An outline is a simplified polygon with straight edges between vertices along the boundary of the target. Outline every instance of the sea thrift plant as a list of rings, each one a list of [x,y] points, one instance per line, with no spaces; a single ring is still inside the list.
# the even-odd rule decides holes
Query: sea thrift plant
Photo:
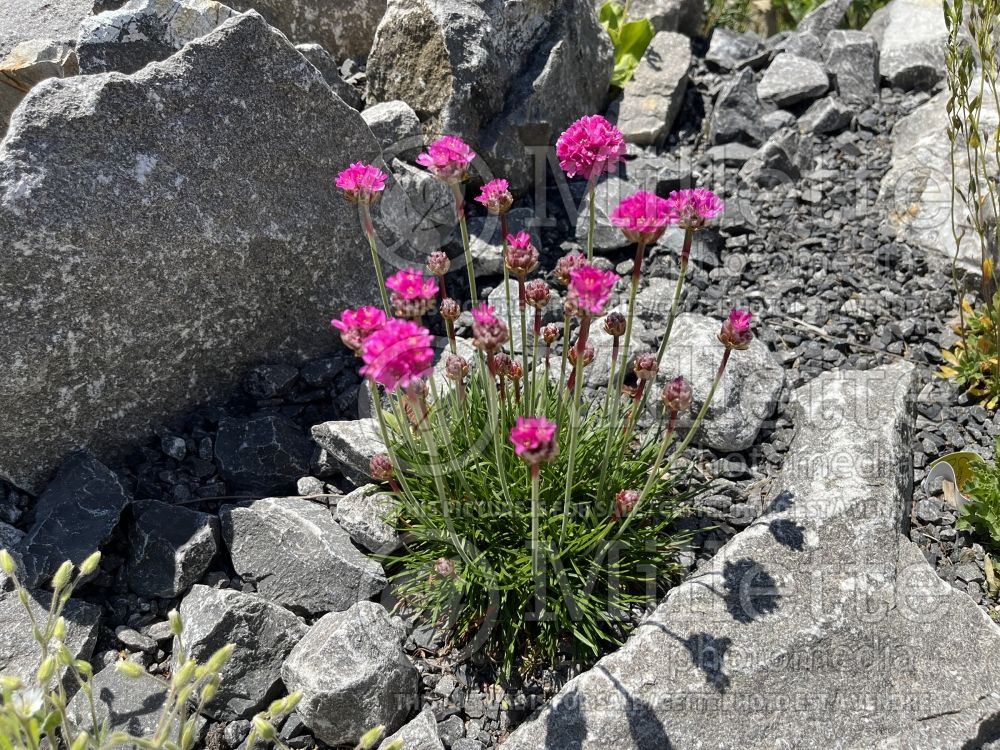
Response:
[[[356,162],[338,174],[334,184],[344,192],[344,196],[349,202],[357,204],[363,233],[368,240],[375,273],[382,297],[384,312],[390,313],[389,299],[384,285],[385,281],[377,249],[376,231],[371,217],[370,206],[381,194],[384,189],[388,176],[378,168],[361,162]]]
[[[628,280],[595,264],[585,253],[566,254],[550,269],[541,268],[539,249],[526,229],[505,224],[513,199],[503,178],[482,186],[475,209],[501,217],[506,315],[478,300],[464,217],[464,184],[473,152],[457,138],[444,138],[432,145],[419,161],[454,191],[469,275],[469,298],[461,297],[449,280],[450,296],[434,302],[451,268],[437,248],[428,248],[429,278],[408,268],[388,278],[393,318],[346,310],[337,325],[361,359],[387,452],[371,460],[371,478],[395,499],[401,547],[383,556],[401,605],[422,614],[449,633],[450,645],[466,654],[479,649],[507,675],[555,661],[568,651],[578,663],[593,661],[635,625],[631,613],[665,590],[678,573],[677,549],[688,537],[676,523],[699,486],[679,459],[697,433],[731,357],[752,342],[752,316],[737,309],[720,324],[717,371],[706,398],[695,403],[692,386],[682,378],[668,379],[661,351],[629,352],[637,289],[642,279],[644,254],[673,223],[683,228],[688,239],[677,261],[682,271],[675,298],[679,300],[693,235],[719,214],[722,202],[707,191],[680,191],[665,199],[643,191],[624,199],[612,219],[636,248],[636,261]],[[616,167],[625,152],[620,133],[602,117],[587,117],[574,124],[559,140],[558,155],[567,174],[593,180]],[[460,357],[456,328],[462,309],[470,310],[472,355]],[[448,340],[437,345],[420,320],[437,303]],[[651,426],[639,417],[650,392],[659,398]],[[676,302],[661,331],[667,338],[677,312]],[[516,337],[512,309],[520,310],[520,337]],[[444,350],[433,377],[435,349]],[[562,323],[542,320],[553,311]],[[549,283],[565,287],[560,297]],[[611,361],[598,353],[608,346]]]

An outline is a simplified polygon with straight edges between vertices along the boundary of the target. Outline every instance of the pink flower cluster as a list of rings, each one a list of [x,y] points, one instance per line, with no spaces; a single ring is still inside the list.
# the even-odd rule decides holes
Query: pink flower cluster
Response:
[[[752,320],[752,314],[746,310],[734,309],[723,323],[718,339],[729,349],[744,350],[748,348],[753,337],[750,327]]]
[[[618,280],[618,276],[614,272],[602,270],[590,264],[584,264],[570,272],[570,279],[569,292],[566,303],[577,315],[594,317],[602,315],[610,298],[611,292]]]
[[[339,320],[335,319],[331,321],[331,325],[340,331],[342,342],[349,348],[360,354],[364,341],[368,336],[382,328],[387,321],[387,317],[382,310],[371,306],[364,306],[353,310],[349,309],[343,311]]]
[[[614,210],[611,217],[612,224],[620,228],[630,241],[651,244],[656,242],[662,235],[672,218],[671,206],[667,200],[647,191],[640,191],[623,199]]]
[[[416,318],[422,316],[434,307],[439,287],[435,279],[424,277],[421,272],[415,269],[404,269],[386,279],[386,287],[393,292],[391,300],[396,313],[399,317]]]
[[[384,189],[388,176],[378,168],[361,162],[356,162],[338,174],[335,184],[339,188],[345,191],[345,197],[350,201],[356,203],[372,203]]]
[[[450,183],[458,183],[464,181],[468,176],[468,168],[477,155],[462,139],[456,136],[444,136],[430,145],[425,153],[421,153],[415,161],[426,168],[440,180]]]
[[[505,213],[509,210],[513,203],[513,197],[510,192],[508,181],[503,179],[495,179],[482,186],[479,196],[475,200],[487,208],[488,212],[495,215]]]
[[[595,179],[604,173],[613,171],[618,163],[623,161],[626,150],[626,146],[621,131],[602,116],[594,115],[580,118],[561,134],[557,141],[556,150],[561,168],[571,177],[579,175],[589,180]]]
[[[724,210],[724,204],[712,191],[702,188],[673,191],[666,200],[672,223],[677,224],[686,229],[696,230],[701,228],[710,220],[714,218]]]
[[[557,426],[543,417],[518,417],[515,425],[510,431],[510,439],[515,449],[515,453],[520,457],[530,466],[536,466],[541,463],[550,461],[558,454],[558,446],[555,439]]]
[[[361,374],[380,384],[391,391],[399,387],[406,389],[427,377],[432,367],[434,354],[431,335],[426,329],[409,320],[390,319],[377,331],[368,336],[363,343],[362,354],[364,365],[360,370]]]

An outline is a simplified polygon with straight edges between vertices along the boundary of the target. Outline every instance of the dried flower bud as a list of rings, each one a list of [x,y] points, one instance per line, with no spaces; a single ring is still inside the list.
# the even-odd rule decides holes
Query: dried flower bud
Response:
[[[687,410],[691,405],[693,398],[693,393],[690,386],[683,376],[679,376],[668,383],[663,391],[662,398],[663,402],[667,408],[674,412],[681,412]]]
[[[656,354],[649,352],[645,353],[639,354],[634,358],[633,368],[636,375],[639,380],[652,380],[656,376],[658,368]]]
[[[620,337],[625,334],[627,323],[625,316],[619,312],[612,312],[607,315],[604,320],[604,328],[605,332],[614,337]]]
[[[561,333],[559,328],[556,324],[550,323],[545,326],[542,330],[542,337],[545,343],[550,346],[559,339]]]
[[[370,461],[370,475],[375,481],[382,482],[386,482],[393,478],[394,467],[390,458],[386,453],[374,454]]]
[[[469,374],[470,366],[467,360],[461,356],[452,354],[447,357],[445,363],[445,373],[448,378],[455,381],[461,381]]]
[[[441,302],[440,309],[440,314],[445,320],[453,322],[458,319],[461,313],[461,309],[459,303],[452,298],[448,297]]]
[[[441,557],[436,561],[435,568],[435,572],[440,576],[444,578],[450,578],[455,576],[456,570],[455,562],[447,558]]]
[[[580,253],[571,253],[559,259],[554,272],[556,277],[559,282],[566,286],[570,284],[572,271],[580,268],[586,264],[586,257]]]
[[[582,365],[585,367],[589,365],[593,362],[595,355],[595,350],[593,345],[588,342],[585,346]],[[568,353],[568,358],[571,364],[576,365],[577,359],[577,347],[573,346]]]
[[[431,274],[439,277],[445,275],[450,269],[450,260],[446,253],[439,251],[434,251],[428,256],[427,267]]]
[[[525,284],[525,297],[528,304],[534,307],[541,309],[547,305],[550,299],[551,294],[551,290],[548,284],[542,279],[533,279]]]
[[[723,324],[718,337],[721,343],[729,349],[744,350],[748,348],[754,337],[750,329],[752,318],[751,312],[737,309],[732,311],[727,319]]]
[[[634,509],[640,498],[640,491],[633,489],[625,489],[617,493],[615,500],[615,508],[614,515],[616,519],[620,519],[628,515]]]

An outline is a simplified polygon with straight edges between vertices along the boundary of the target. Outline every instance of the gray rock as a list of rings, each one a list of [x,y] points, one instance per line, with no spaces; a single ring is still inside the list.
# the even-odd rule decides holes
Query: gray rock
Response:
[[[326,486],[324,482],[318,478],[309,476],[300,478],[296,484],[297,495],[305,497],[325,494]]]
[[[800,31],[792,33],[776,46],[776,52],[786,53],[822,63],[822,41],[814,34]]]
[[[660,32],[655,35],[635,71],[633,78],[625,88],[619,110],[617,123],[627,141],[641,145],[649,145],[661,141],[670,131],[683,101],[688,79],[688,72],[691,65],[690,40],[683,35],[673,32]]]
[[[944,60],[947,36],[942,5],[932,0],[893,0],[878,19],[874,17],[865,29],[875,37],[880,50],[879,69],[881,76],[893,86],[907,90],[931,88],[945,77],[946,70]]]
[[[79,65],[76,53],[69,44],[47,40],[30,40],[17,45],[0,62],[0,138],[6,131],[11,115],[32,87],[43,80],[50,78],[62,78],[79,73]]]
[[[6,2],[0,5],[0,59],[4,58],[19,44],[26,41],[42,39],[70,45],[76,43],[78,27],[82,19],[90,14],[94,6],[94,0],[61,0],[57,3],[47,0],[17,0],[17,2]]]
[[[518,298],[517,279],[510,279],[510,306],[512,329],[507,347],[509,352],[520,354],[522,350],[522,340],[520,324],[521,304]],[[550,301],[542,311],[542,324],[562,322],[564,313],[563,299],[559,286],[551,286]],[[495,309],[498,316],[506,323],[508,305],[507,296],[502,281],[491,292],[487,301]],[[534,344],[534,323],[535,307],[524,304],[528,351],[530,352]],[[467,353],[459,352],[474,366],[475,349],[470,345]],[[545,345],[540,340],[539,350]]]
[[[807,14],[799,22],[797,28],[798,33],[811,34],[822,43],[830,32],[834,30],[839,26],[851,4],[852,0],[827,0]]]
[[[248,736],[252,726],[250,721],[246,720],[237,720],[227,724],[223,732],[223,739],[229,748],[238,748]]]
[[[354,547],[347,532],[336,523],[329,509],[319,504],[295,497],[261,499],[242,506],[225,506],[219,511],[223,536],[230,550],[234,569],[245,580],[256,582],[257,591],[265,598],[299,612],[312,615],[345,610],[357,601],[367,599],[381,591],[387,582],[381,567]]]
[[[644,18],[649,20],[657,32],[666,31],[676,31],[691,37],[698,36],[702,30],[705,5],[699,0],[632,0],[629,5],[628,19]],[[603,3],[597,2],[598,10]]]
[[[240,10],[256,10],[272,25],[284,32],[293,42],[318,42],[337,59],[352,58],[365,59],[369,54],[376,29],[386,9],[386,0],[234,0],[229,4]]]
[[[797,132],[787,127],[773,134],[762,147],[740,168],[739,177],[743,183],[752,186],[769,188],[797,180],[801,173],[797,164],[797,152],[800,140]]]
[[[705,56],[705,61],[714,67],[726,70],[732,70],[740,67],[741,63],[757,55],[765,48],[759,36],[752,32],[741,33],[719,26],[713,29],[708,51]]]
[[[824,43],[823,53],[826,69],[831,75],[838,94],[842,100],[855,107],[865,107],[879,98],[879,50],[875,39],[863,31],[835,30],[829,33]]]
[[[139,596],[170,598],[180,596],[205,574],[217,553],[219,546],[219,527],[217,518],[208,514],[151,500],[134,502],[131,507],[132,518],[128,528],[129,554],[127,573],[129,588]]]
[[[215,446],[215,456],[220,475],[231,489],[265,493],[288,490],[299,477],[309,472],[314,449],[308,438],[297,425],[287,418],[279,415],[266,415],[249,418],[225,418],[220,421]]]
[[[326,453],[332,467],[339,471],[355,485],[362,485],[370,481],[369,470],[369,463],[374,454],[386,452],[376,418],[363,418],[358,420],[331,421],[314,426],[311,431],[313,439]]]
[[[236,13],[232,8],[212,0],[131,0],[120,8],[85,18],[80,27],[77,48],[82,72],[89,74],[113,71],[134,73],[151,62],[164,60],[192,40],[208,34]]]
[[[32,621],[16,594],[0,592],[0,672],[5,676],[16,677],[28,684],[34,683],[41,660],[40,649],[32,634],[33,630]],[[97,639],[101,610],[98,606],[70,599],[63,611],[67,626],[66,635],[63,642],[75,659],[89,659]],[[51,592],[29,591],[28,605],[36,622],[42,623],[46,621],[51,600]],[[74,678],[67,689],[74,690],[78,687]]]
[[[725,166],[734,167],[741,166],[756,153],[757,149],[740,143],[729,143],[710,147],[706,150],[706,154],[715,161],[721,161]]]
[[[391,226],[391,231],[401,240],[407,243],[419,253],[418,257],[426,256],[429,248],[438,248],[445,244],[456,226],[454,197],[450,188],[435,178],[425,169],[408,164],[396,157],[391,164],[395,182],[387,186],[380,203],[381,220]],[[413,265],[412,261],[401,258],[399,264]],[[415,253],[396,253],[412,258]]]
[[[619,651],[599,661],[595,668],[570,681],[537,717],[517,729],[505,743],[504,750],[569,750],[722,747],[774,747],[777,737],[792,747],[960,747],[995,716],[996,706],[982,699],[1000,687],[1000,665],[993,656],[1000,645],[1000,630],[969,597],[940,580],[916,546],[902,535],[904,509],[912,490],[912,439],[916,375],[912,365],[901,363],[866,371],[826,373],[796,392],[796,435],[764,515],[737,536],[687,582],[676,588]],[[757,704],[756,721],[720,721],[712,706]],[[879,743],[902,734],[917,739],[909,744]],[[804,701],[793,711],[787,705],[805,696],[824,698]],[[879,696],[860,704],[846,696]],[[966,657],[956,661],[956,648]]]
[[[218,692],[205,711],[217,719],[249,718],[266,707],[281,691],[281,666],[284,660],[309,629],[292,613],[258,595],[239,592],[231,589],[216,589],[196,584],[184,599],[179,610],[184,627],[180,642],[189,656],[203,662],[219,649],[232,642],[235,646],[233,655],[223,668]],[[179,651],[175,642],[174,654]]]
[[[784,370],[762,341],[757,337],[746,351],[733,351],[724,375],[696,438],[713,449],[725,452],[743,451],[752,446],[760,429],[767,424],[773,413],[784,383]],[[688,381],[694,393],[694,401],[689,413],[678,418],[678,430],[685,430],[703,404],[725,350],[717,339],[721,322],[705,316],[686,313],[677,317],[657,383],[664,383],[682,374]]]
[[[157,649],[157,642],[152,638],[125,626],[120,626],[115,629],[115,634],[118,641],[127,649],[132,652],[151,653],[155,653]]]
[[[365,485],[339,499],[335,515],[335,519],[348,533],[355,542],[371,551],[388,550],[398,542],[398,535],[392,523],[396,513],[396,501],[387,493],[378,491],[378,487],[371,485]]]
[[[78,565],[105,543],[118,523],[120,515],[132,498],[132,493],[120,477],[87,453],[73,453],[61,465],[55,477],[38,499],[35,509],[35,521],[22,542],[20,550],[24,560],[26,585],[33,588],[52,575],[64,561],[69,560]]]
[[[752,70],[743,69],[724,86],[717,97],[710,120],[710,136],[712,144],[721,144],[736,142],[758,147],[767,137],[760,123],[764,110],[758,97],[757,88]]]
[[[757,93],[761,102],[782,107],[818,97],[825,93],[829,87],[829,79],[822,65],[815,61],[787,53],[780,53],[771,63],[757,87]]]
[[[849,126],[853,118],[853,110],[835,96],[828,96],[813,103],[798,120],[799,129],[804,133],[832,133],[840,131]]]
[[[403,740],[403,750],[445,750],[442,740],[438,735],[437,726],[433,711],[429,708],[425,708],[415,718],[411,720],[398,731],[385,739],[379,746],[379,750],[385,750],[393,741]]]
[[[317,738],[330,745],[353,744],[372,726],[385,725],[388,733],[397,730],[418,705],[418,674],[402,649],[404,634],[393,625],[382,605],[362,600],[345,612],[327,614],[316,622],[287,658],[281,670],[282,678],[289,691],[303,691],[303,698],[296,711]]]
[[[373,105],[362,111],[362,117],[382,147],[385,158],[396,157],[404,159],[412,159],[421,150],[424,141],[420,121],[413,109],[404,101],[397,100]]]
[[[475,144],[485,163],[474,166],[485,180],[495,174],[508,179],[514,192],[524,192],[532,183],[539,149],[547,149],[573,120],[602,109],[612,67],[611,41],[597,20],[592,0],[529,0],[513,12],[506,5],[457,3],[452,0],[391,0],[375,38],[367,69],[367,103],[404,100],[416,111],[428,132],[456,134]]]
[[[359,89],[344,79],[336,61],[324,47],[315,43],[296,44],[296,49],[311,63],[318,69],[327,83],[336,94],[353,109],[360,111],[362,107],[362,95]]]
[[[252,365],[328,354],[331,339],[315,333],[329,328],[330,311],[378,299],[374,276],[339,260],[365,258],[370,250],[358,229],[357,208],[331,193],[331,177],[351,162],[378,160],[379,149],[363,120],[332,93],[315,68],[255,13],[234,18],[164,61],[152,64],[133,75],[105,74],[44,81],[24,99],[0,148],[0,234],[11,249],[0,269],[0,299],[5,331],[0,340],[0,361],[11,363],[0,387],[0,410],[10,421],[0,438],[0,475],[35,493],[71,445],[84,447],[110,457],[194,403],[211,402],[231,393],[243,372]],[[218,139],[193,138],[220,123],[229,123]],[[121,206],[141,206],[122,223]],[[87,331],[87,347],[77,346],[82,331]],[[297,259],[276,267],[276,257]]]
[[[782,129],[797,125],[797,118],[790,111],[779,109],[767,113],[762,116],[760,122],[761,127],[767,138],[769,138]]]

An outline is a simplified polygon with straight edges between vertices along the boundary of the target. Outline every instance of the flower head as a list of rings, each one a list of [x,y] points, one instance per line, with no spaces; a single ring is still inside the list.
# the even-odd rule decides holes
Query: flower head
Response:
[[[618,492],[615,499],[615,506],[614,517],[619,520],[628,515],[636,507],[641,495],[639,491],[634,489],[625,489]]]
[[[551,290],[548,284],[542,279],[533,279],[525,284],[525,297],[527,304],[539,309],[543,308],[548,304],[551,294]]]
[[[624,315],[619,312],[612,312],[605,317],[604,324],[604,328],[605,332],[614,337],[621,337],[626,333],[627,321]]]
[[[554,273],[558,281],[567,287],[570,283],[570,278],[572,271],[586,265],[586,257],[581,253],[571,253],[558,259]]]
[[[516,275],[523,276],[537,268],[539,260],[539,252],[532,243],[530,235],[526,232],[520,231],[516,235],[508,234],[507,238],[507,246],[504,260],[508,270]]]
[[[450,354],[445,361],[445,373],[448,378],[455,381],[461,381],[467,376],[470,370],[470,366],[467,360],[460,355]]]
[[[446,253],[439,251],[433,251],[428,257],[427,266],[432,275],[440,277],[445,275],[450,269],[450,260]]]
[[[379,195],[383,190],[388,176],[377,167],[360,162],[356,162],[338,174],[335,183],[337,187],[345,191],[345,196],[351,203],[370,203],[378,199]]]
[[[670,215],[670,222],[687,229],[695,230],[700,229],[710,220],[714,218],[724,210],[724,204],[712,191],[702,188],[694,189],[685,189],[671,192],[667,199],[668,208]]]
[[[509,340],[509,334],[506,324],[496,316],[494,308],[484,302],[472,310],[473,323],[472,327],[475,346],[488,353],[495,353]]]
[[[386,281],[386,287],[393,292],[391,301],[397,315],[401,317],[420,317],[433,308],[438,290],[438,283],[432,278],[424,278],[421,272],[415,269],[404,269],[389,277]]]
[[[750,327],[752,319],[752,314],[746,310],[734,309],[730,314],[726,321],[724,321],[718,337],[721,343],[729,349],[744,350],[748,348],[753,337]]]
[[[586,342],[584,350],[582,366],[585,367],[589,366],[593,361],[595,357],[595,348],[590,342]],[[572,346],[568,352],[568,359],[571,364],[575,366],[578,358],[578,346]]]
[[[520,457],[530,466],[534,467],[543,462],[551,461],[558,454],[558,448],[555,438],[557,425],[541,417],[518,417],[515,425],[510,431],[510,439],[515,448],[516,454]]]
[[[461,313],[461,309],[459,303],[452,298],[449,297],[442,300],[439,310],[442,317],[447,321],[453,322],[459,318]]]
[[[558,340],[560,336],[560,329],[555,323],[549,323],[542,330],[542,337],[545,343],[550,346]]]
[[[435,565],[435,571],[437,575],[443,578],[451,578],[455,576],[456,572],[456,567],[453,561],[445,557],[437,558]]]
[[[651,244],[658,240],[670,222],[671,214],[668,201],[647,191],[640,191],[623,199],[614,210],[611,217],[612,224],[622,229],[624,234],[629,241]]]
[[[342,312],[340,319],[331,320],[331,325],[339,331],[344,345],[360,354],[365,339],[371,334],[377,331],[386,323],[387,317],[381,309],[370,306],[365,306],[355,309],[347,309]]]
[[[501,179],[494,179],[484,185],[475,200],[485,206],[490,214],[496,215],[505,213],[509,210],[513,203],[513,198],[509,190],[509,186],[507,180]]]
[[[523,364],[518,360],[512,359],[508,368],[507,374],[510,379],[514,381],[520,380],[523,376]]]
[[[691,405],[693,398],[693,393],[690,386],[683,376],[678,376],[669,382],[665,387],[662,394],[662,399],[666,407],[672,411],[678,413],[687,410]]]
[[[394,471],[394,467],[390,458],[386,453],[377,453],[370,460],[370,469],[369,473],[372,478],[379,482],[386,482],[392,479]]]
[[[461,138],[454,136],[444,136],[430,145],[426,152],[420,154],[416,160],[418,164],[425,167],[439,180],[450,183],[456,183],[464,181],[468,176],[468,165],[475,159],[476,154]]]
[[[494,370],[497,375],[508,377],[510,376],[510,370],[513,360],[509,355],[503,352],[500,352],[495,355],[493,363]]]
[[[582,316],[601,316],[610,298],[612,289],[619,279],[614,272],[602,270],[593,265],[585,264],[570,273],[570,287],[567,299],[567,307],[575,314]]]
[[[621,131],[600,115],[581,117],[561,134],[557,141],[556,150],[561,168],[571,177],[579,175],[589,180],[593,179],[606,172],[611,172],[624,157],[626,146]]]
[[[656,377],[658,369],[656,353],[648,352],[639,354],[634,358],[633,367],[635,374],[639,380],[650,380]]]
[[[398,387],[407,388],[428,375],[432,367],[434,354],[431,344],[433,339],[426,329],[409,320],[390,319],[378,330],[365,339],[362,351],[364,365],[360,370],[361,374],[382,385],[390,392]]]

